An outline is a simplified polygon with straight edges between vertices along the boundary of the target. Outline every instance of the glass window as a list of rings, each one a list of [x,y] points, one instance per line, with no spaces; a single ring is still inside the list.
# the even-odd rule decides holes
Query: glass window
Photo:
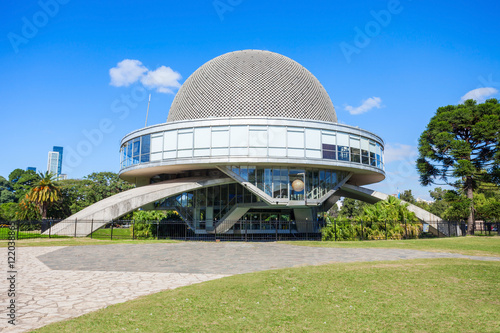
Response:
[[[349,147],[345,146],[337,146],[338,150],[338,160],[343,161],[349,161]]]
[[[275,168],[274,170],[273,168],[273,197],[276,198],[280,198],[281,190],[280,174],[280,170],[279,168]]]
[[[241,166],[240,169],[240,176],[247,181],[248,181],[248,170],[246,166]]]
[[[248,169],[248,180],[250,184],[256,185],[256,170],[255,166],[249,166]]]
[[[361,149],[362,155],[362,163],[365,164],[369,165],[369,155],[368,151],[363,149],[362,151]]]
[[[372,166],[376,166],[376,161],[375,154],[376,153],[370,152],[370,165]]]
[[[304,170],[294,169],[293,169],[289,171],[290,194],[290,200],[303,200],[304,190]]]
[[[272,170],[270,169],[265,169],[264,172],[264,192],[268,195],[272,197]]]
[[[207,207],[213,207],[214,201],[214,187],[211,187],[207,188]]]
[[[330,170],[326,170],[325,173],[325,187],[327,190],[328,191],[332,189],[331,182],[331,172]]]
[[[334,145],[328,144],[324,144],[322,145],[323,151],[323,158],[326,159],[336,159],[336,146]]]
[[[280,181],[281,185],[280,192],[280,197],[283,198],[288,198],[288,169],[284,168],[282,168],[280,174],[281,172]]]
[[[228,194],[228,185],[221,185],[220,188],[220,203],[222,208],[224,208],[228,203],[228,198],[227,200]]]
[[[360,149],[351,147],[351,162],[361,163],[360,162]]]
[[[257,186],[260,190],[264,191],[264,169],[257,169],[256,172],[256,176]]]
[[[327,187],[325,184],[325,172],[324,170],[320,170],[319,173],[319,186],[320,192],[318,197],[324,196],[323,195],[327,192],[325,191]]]
[[[137,138],[133,140],[133,157],[135,157],[139,155],[140,151],[140,138]]]

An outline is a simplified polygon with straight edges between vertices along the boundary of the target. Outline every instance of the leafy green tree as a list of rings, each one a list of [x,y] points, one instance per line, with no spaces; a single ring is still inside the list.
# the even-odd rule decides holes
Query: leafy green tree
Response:
[[[41,215],[40,210],[38,205],[28,199],[28,193],[24,198],[19,201],[18,205],[18,209],[16,213],[16,220],[31,221],[37,221],[41,220]]]
[[[444,213],[448,208],[451,204],[449,202],[445,200],[445,196],[448,191],[449,190],[444,190],[440,187],[438,187],[433,190],[429,191],[431,197],[435,201],[429,205],[429,207],[428,211],[437,216],[444,218]]]
[[[416,200],[412,193],[411,189],[407,190],[404,190],[403,193],[400,194],[400,199],[412,204],[416,203]]]
[[[5,203],[15,202],[16,198],[13,192],[12,193],[12,188],[9,181],[4,178],[4,177],[0,176],[0,204]]]
[[[500,182],[500,105],[496,99],[491,99],[479,105],[473,100],[468,100],[463,104],[440,107],[419,139],[419,156],[417,160],[417,166],[420,176],[420,182],[424,186],[441,182],[463,190],[468,200],[468,233],[473,235],[475,222],[473,204],[473,190],[482,182]],[[460,204],[460,211],[464,206]]]
[[[89,181],[88,186],[88,190],[86,200],[92,204],[113,195],[135,187],[135,185],[129,183],[119,178],[116,173],[108,172],[101,172],[97,173],[92,173],[84,178]]]
[[[0,221],[16,221],[18,218],[17,214],[19,210],[19,207],[17,203],[2,203],[4,204],[0,204]]]
[[[354,199],[348,198],[344,198],[342,207],[341,208],[339,214],[344,217],[350,218],[354,218],[362,214],[363,212],[364,207],[368,205],[368,204],[362,201]]]
[[[16,197],[11,191],[5,190],[0,190],[0,204],[3,203],[13,203],[16,201]]]
[[[30,170],[14,169],[9,175],[9,179],[10,185],[14,194],[16,198],[16,202],[24,198],[26,194],[30,191],[34,184],[40,180],[40,176],[35,172]]]
[[[49,172],[44,173],[40,173],[40,179],[30,191],[27,195],[28,200],[37,205],[39,208],[42,219],[46,219],[49,206],[58,201],[60,195],[60,191],[59,187],[55,183],[55,175]]]

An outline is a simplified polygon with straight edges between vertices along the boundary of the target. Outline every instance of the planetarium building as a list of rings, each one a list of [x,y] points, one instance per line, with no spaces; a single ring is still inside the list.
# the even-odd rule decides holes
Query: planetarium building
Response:
[[[329,210],[342,195],[371,202],[382,200],[388,196],[360,187],[384,180],[384,142],[379,136],[366,130],[338,123],[334,107],[328,93],[314,75],[294,60],[276,53],[257,50],[244,50],[224,54],[205,63],[188,78],[177,93],[165,123],[140,129],[126,135],[122,140],[120,150],[120,178],[136,184],[137,188],[115,195],[81,211],[70,218],[91,219],[106,221],[117,218],[135,209],[175,209],[195,234],[239,234],[244,228],[246,233],[298,233],[319,231],[323,212]]]

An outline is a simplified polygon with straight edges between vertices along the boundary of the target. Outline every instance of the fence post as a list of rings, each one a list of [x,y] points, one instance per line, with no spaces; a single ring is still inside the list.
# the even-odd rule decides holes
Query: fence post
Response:
[[[385,240],[389,239],[388,238],[387,222],[387,220],[385,220],[385,221]]]
[[[451,237],[451,232],[450,223],[451,222],[447,221],[448,225],[448,230],[449,234],[448,232],[448,237]]]
[[[51,238],[51,232],[52,224],[52,220],[50,220],[49,225],[49,238]]]
[[[157,240],[159,240],[159,220],[157,220]]]
[[[133,219],[132,224],[132,240],[135,240],[135,219]]]
[[[248,232],[248,227],[245,221],[245,242],[248,242],[248,236],[247,238]]]
[[[91,233],[90,234],[92,240],[93,238],[93,218],[91,221]]]
[[[113,220],[111,220],[111,229],[110,240],[114,239],[113,238],[113,223],[114,225]]]
[[[76,237],[77,233],[77,220],[78,220],[76,217],[75,221],[75,225],[74,236],[76,239],[77,235]]]
[[[17,230],[16,235],[16,239],[19,240],[19,233],[20,227],[20,223],[19,220],[16,224]]]
[[[334,219],[334,227],[335,241],[337,241],[337,226],[336,219]]]

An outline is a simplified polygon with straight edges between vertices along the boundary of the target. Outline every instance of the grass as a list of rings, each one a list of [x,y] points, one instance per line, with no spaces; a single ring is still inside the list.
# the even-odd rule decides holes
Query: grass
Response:
[[[429,239],[374,241],[346,241],[340,242],[326,241],[322,242],[316,241],[306,241],[280,242],[286,244],[295,245],[321,247],[346,248],[389,248],[408,249],[430,251],[456,253],[467,255],[490,256],[500,256],[500,237],[496,236],[488,237],[466,236],[468,237],[437,238]]]
[[[500,289],[497,284],[500,273],[500,262],[477,261],[458,259],[432,259],[385,262],[336,264],[285,269],[239,275],[158,293],[113,306],[70,320],[49,325],[34,332],[198,332],[205,331],[228,332],[473,332],[500,332],[498,316],[500,309]]]
[[[113,228],[113,238],[121,239],[120,238],[130,239],[132,238],[132,234],[130,229],[128,228]],[[93,233],[93,238],[100,238],[107,239],[109,240],[111,236],[111,228],[102,228],[100,229],[99,229]]]

